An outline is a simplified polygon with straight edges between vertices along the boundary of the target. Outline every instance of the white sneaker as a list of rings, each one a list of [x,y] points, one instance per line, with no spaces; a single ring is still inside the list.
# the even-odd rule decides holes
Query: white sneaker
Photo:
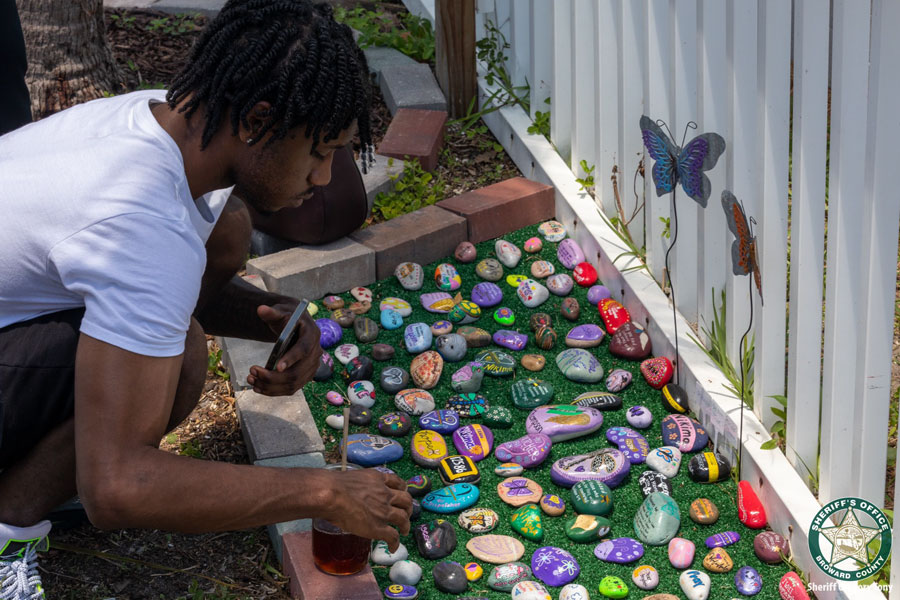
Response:
[[[0,600],[43,600],[45,596],[37,566],[37,550],[46,550],[48,546],[48,537],[51,527],[51,522],[45,520],[31,527],[23,528],[0,524]]]

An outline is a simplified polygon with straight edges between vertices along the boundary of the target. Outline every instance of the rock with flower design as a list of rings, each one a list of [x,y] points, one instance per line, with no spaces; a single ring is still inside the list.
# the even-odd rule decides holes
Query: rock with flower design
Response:
[[[548,586],[555,587],[566,585],[576,579],[580,572],[580,566],[572,554],[561,548],[550,546],[537,548],[532,555],[531,564],[533,575]]]

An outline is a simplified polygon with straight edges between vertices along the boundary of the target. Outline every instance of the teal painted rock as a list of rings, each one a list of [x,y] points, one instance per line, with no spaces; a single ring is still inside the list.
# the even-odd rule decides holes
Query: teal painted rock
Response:
[[[513,413],[509,408],[502,406],[492,406],[483,414],[483,422],[491,428],[502,429],[507,429],[513,426]]]
[[[623,598],[628,595],[629,590],[624,581],[618,577],[614,576],[606,576],[601,581],[599,585],[599,590],[602,595],[611,598]]]
[[[580,514],[585,514],[601,516],[609,514],[612,510],[613,506],[612,493],[609,487],[604,483],[594,480],[585,480],[577,483],[573,486],[570,493],[573,506],[575,511]]]
[[[504,352],[495,350],[487,350],[481,352],[475,356],[475,361],[481,363],[485,374],[494,377],[505,377],[513,374],[516,364],[515,358]]]
[[[572,540],[579,543],[588,542],[595,542],[609,534],[612,524],[608,519],[599,516],[586,514],[579,514],[567,520],[565,524],[565,532],[567,537]]]
[[[478,487],[467,483],[457,483],[437,490],[425,496],[421,503],[423,509],[442,514],[457,512],[473,506],[477,502],[480,495],[480,491]]]
[[[554,388],[552,384],[536,379],[529,378],[516,381],[511,387],[510,391],[513,404],[518,408],[526,410],[530,410],[542,405],[546,404],[552,400],[554,393]]]
[[[541,512],[538,506],[534,504],[527,504],[514,511],[510,516],[510,523],[513,529],[521,535],[526,538],[533,541],[541,541],[543,538],[543,528],[541,520]]]
[[[572,381],[583,383],[595,383],[601,381],[603,377],[604,370],[595,356],[586,350],[578,348],[570,348],[560,353],[556,358],[556,364],[562,374],[567,378]]]
[[[495,590],[505,592],[510,592],[515,585],[520,582],[532,579],[532,572],[529,566],[520,562],[511,562],[494,567],[490,573],[487,582],[488,587]]]
[[[639,539],[647,545],[656,546],[667,544],[676,534],[680,526],[680,511],[675,501],[669,496],[660,492],[655,492],[647,496],[639,508],[634,518],[634,528]]]

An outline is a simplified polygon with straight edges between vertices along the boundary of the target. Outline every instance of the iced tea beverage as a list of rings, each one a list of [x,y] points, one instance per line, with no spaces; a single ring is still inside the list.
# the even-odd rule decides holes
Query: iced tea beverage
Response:
[[[319,569],[326,573],[334,575],[350,575],[359,572],[367,565],[371,546],[371,540],[349,533],[345,532],[335,525],[324,519],[314,519],[312,530],[312,551],[314,562]],[[341,465],[329,465],[325,468],[331,470],[339,470]],[[348,470],[362,468],[356,465],[347,465]]]

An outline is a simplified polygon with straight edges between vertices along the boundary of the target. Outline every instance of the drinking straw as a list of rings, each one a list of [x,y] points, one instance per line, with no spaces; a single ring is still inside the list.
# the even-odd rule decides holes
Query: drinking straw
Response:
[[[348,401],[343,408],[343,426],[341,448],[341,471],[346,471],[347,467],[347,450],[349,427],[349,421],[350,407]]]

